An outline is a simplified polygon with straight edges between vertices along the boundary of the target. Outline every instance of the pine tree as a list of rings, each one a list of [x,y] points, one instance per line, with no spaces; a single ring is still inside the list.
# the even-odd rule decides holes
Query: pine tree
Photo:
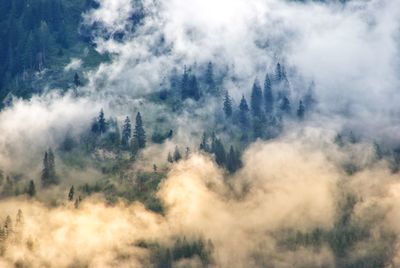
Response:
[[[253,116],[260,117],[262,114],[262,91],[258,81],[256,79],[253,85],[251,96],[251,109]]]
[[[58,177],[55,170],[55,161],[53,152],[51,148],[46,152],[45,153],[43,161],[43,167],[41,179],[43,187],[46,187],[52,185],[58,184]]]
[[[225,91],[224,103],[223,104],[223,109],[226,117],[228,118],[232,116],[232,101],[228,91]]]
[[[278,83],[282,81],[283,79],[283,71],[280,63],[278,62],[276,66],[275,73],[275,82]]]
[[[133,137],[138,149],[140,150],[141,149],[145,148],[146,144],[146,135],[143,126],[142,118],[140,112],[138,112],[136,117],[136,121],[135,126],[134,133]]]
[[[248,114],[249,110],[247,102],[244,96],[245,95],[243,95],[239,105],[239,121],[241,125],[243,128],[247,128],[248,126]]]
[[[182,158],[181,154],[178,147],[176,145],[173,157],[174,161],[177,162]]]
[[[181,84],[181,96],[183,100],[184,100],[189,97],[189,76],[188,71],[185,65],[184,69],[184,73],[182,77]]]
[[[74,80],[73,78],[74,82],[74,84],[77,88],[78,87],[82,85],[80,79],[79,75],[77,74],[79,73],[75,73],[74,76]]]
[[[170,152],[168,152],[167,160],[169,163],[173,163],[173,161],[174,161],[172,156]]]
[[[130,148],[129,147],[129,143],[131,136],[131,122],[128,116],[127,116],[124,122],[122,133],[122,137],[121,144],[124,149]]]
[[[35,184],[33,180],[30,180],[27,191],[27,193],[30,197],[34,197],[36,194],[36,189]]]
[[[285,96],[284,95],[281,101],[280,110],[285,113],[290,114],[291,112],[291,108],[289,99]]]
[[[207,66],[206,74],[205,76],[205,80],[207,87],[207,92],[212,95],[217,95],[218,93],[216,87],[215,81],[214,78],[214,74],[213,65],[210,61]]]
[[[300,120],[304,119],[305,112],[305,108],[302,101],[300,100],[299,102],[299,106],[297,111],[297,115]]]
[[[74,199],[74,195],[75,189],[74,191],[74,186],[71,186],[71,187],[68,194],[68,200],[71,201]]]
[[[216,163],[220,166],[224,166],[226,163],[226,154],[225,149],[220,139],[215,139],[214,145],[213,148],[213,152],[215,156]]]
[[[100,134],[102,134],[106,132],[107,130],[107,125],[106,120],[105,118],[103,109],[102,108],[99,114],[98,121],[98,130]]]
[[[269,74],[267,74],[265,79],[264,86],[264,101],[265,111],[267,115],[271,115],[273,112],[274,100],[272,90],[272,85],[271,80],[269,76]]]
[[[198,86],[197,79],[195,75],[192,75],[189,82],[189,97],[192,98],[197,101],[198,100],[200,99],[200,91]]]
[[[230,173],[234,173],[236,170],[240,168],[241,164],[239,155],[232,145],[227,156],[227,165],[226,163],[227,168]]]
[[[202,140],[200,144],[199,149],[205,152],[209,152],[209,148],[210,150],[208,143],[208,138],[206,133],[204,132],[202,136]]]

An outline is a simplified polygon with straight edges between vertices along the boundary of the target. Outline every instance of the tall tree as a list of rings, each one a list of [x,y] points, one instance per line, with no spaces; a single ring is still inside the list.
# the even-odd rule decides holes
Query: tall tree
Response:
[[[98,121],[98,130],[100,133],[101,134],[105,133],[107,130],[107,124],[104,113],[103,109],[102,108],[99,114]]]
[[[182,158],[182,156],[179,150],[178,146],[176,146],[175,149],[173,157],[173,159],[176,163],[177,162]]]
[[[190,78],[189,83],[189,97],[192,98],[197,101],[198,100],[200,99],[200,92],[196,76],[194,75],[193,74]]]
[[[136,120],[133,138],[134,138],[134,142],[136,143],[138,149],[142,149],[145,148],[146,144],[146,136],[145,131],[143,125],[142,118],[140,112],[138,112],[136,116]]]
[[[43,187],[45,187],[58,184],[58,177],[55,170],[55,161],[54,154],[51,148],[46,152],[45,152],[43,160],[43,166],[41,178],[42,183]]]
[[[244,96],[245,95],[243,95],[240,102],[239,107],[239,121],[242,127],[247,128],[249,124],[248,123],[248,116],[249,108],[246,100]]]
[[[265,111],[267,115],[271,115],[273,113],[274,99],[272,91],[272,85],[271,80],[269,74],[267,74],[265,79],[264,86],[264,101]]]
[[[232,101],[228,91],[225,91],[224,101],[223,105],[223,109],[226,117],[228,118],[232,116]]]
[[[206,133],[204,132],[203,131],[202,140],[200,144],[199,149],[205,152],[208,152],[209,151],[208,138]]]
[[[214,77],[214,70],[213,65],[210,61],[207,66],[206,74],[205,76],[205,80],[207,87],[207,93],[214,95],[215,95],[219,94],[217,92],[216,85]]]
[[[124,149],[128,149],[129,147],[129,142],[131,138],[132,133],[131,126],[131,122],[128,116],[127,116],[124,122],[124,123],[122,131],[122,137],[121,144]]]
[[[68,194],[68,199],[69,201],[73,201],[74,197],[75,189],[74,191],[74,186],[71,186],[71,187]]]
[[[181,96],[183,100],[189,97],[189,74],[187,69],[185,65],[184,67],[184,71],[181,82]]]
[[[297,115],[300,120],[304,119],[305,111],[305,106],[304,106],[302,101],[300,99],[299,104],[299,106],[297,111]]]
[[[215,156],[216,163],[220,166],[224,166],[226,163],[226,154],[225,149],[220,139],[215,139],[215,140],[213,143],[213,152]]]
[[[287,96],[283,96],[281,102],[280,106],[280,110],[285,113],[290,114],[291,112],[291,107],[289,99],[288,100]]]
[[[77,88],[78,87],[82,85],[81,82],[80,78],[77,72],[76,74],[75,72],[74,76],[74,80],[73,78],[74,82],[74,84]]]
[[[36,194],[36,189],[35,184],[33,180],[30,180],[29,183],[27,191],[27,193],[30,197],[34,197]]]
[[[227,156],[226,166],[228,170],[230,173],[234,173],[236,170],[240,168],[241,164],[239,153],[235,150],[233,146],[231,146],[229,152]]]
[[[262,91],[259,83],[257,79],[256,79],[253,85],[251,96],[251,107],[252,115],[255,116],[260,117],[262,114],[262,99],[263,101],[262,95]]]

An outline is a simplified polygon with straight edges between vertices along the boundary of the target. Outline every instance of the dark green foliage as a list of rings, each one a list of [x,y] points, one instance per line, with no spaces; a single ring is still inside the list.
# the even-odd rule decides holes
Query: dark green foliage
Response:
[[[76,72],[74,75],[74,80],[73,78],[74,82],[74,85],[77,87],[81,86],[82,84],[79,76]]]
[[[212,95],[218,95],[218,92],[216,84],[214,77],[214,70],[213,65],[210,61],[207,66],[207,68],[205,76],[206,89],[207,93],[208,93]]]
[[[225,149],[220,139],[214,138],[212,141],[212,149],[211,147],[212,152],[215,156],[216,163],[220,166],[225,166],[226,162],[226,154]]]
[[[128,116],[127,116],[124,122],[124,124],[122,130],[122,136],[121,145],[123,149],[129,149],[130,141],[132,133],[131,126],[131,122]]]
[[[305,113],[305,108],[302,101],[299,101],[299,106],[297,110],[297,116],[300,120],[304,119]]]
[[[98,130],[100,134],[102,134],[106,132],[107,130],[107,124],[104,113],[103,109],[100,110],[102,111],[100,111],[97,123],[98,123]]]
[[[27,192],[26,190],[27,194],[31,197],[34,197],[36,194],[36,188],[35,184],[33,180],[30,180],[27,188]]]
[[[175,149],[173,156],[173,160],[176,162],[177,162],[182,159],[182,156],[179,150],[178,146],[176,146]]]
[[[291,112],[291,107],[289,99],[288,100],[287,96],[283,96],[280,104],[280,109],[283,113],[290,114]]]
[[[225,91],[224,101],[223,105],[223,109],[226,117],[228,118],[232,116],[232,101],[228,91]]]
[[[244,96],[245,95],[243,95],[240,102],[239,107],[239,122],[241,126],[241,127],[246,128],[249,126],[249,121],[248,117],[249,109],[247,102]]]
[[[136,121],[135,126],[133,137],[134,143],[134,147],[137,147],[138,150],[145,148],[146,144],[146,136],[145,131],[143,125],[142,118],[140,112],[138,112],[136,117]]]
[[[233,173],[241,167],[241,163],[239,151],[238,153],[232,145],[227,156],[226,166],[228,171],[231,173]]]
[[[264,86],[264,107],[265,112],[267,115],[271,115],[273,112],[274,103],[274,99],[272,91],[272,85],[270,76],[267,74],[265,79]]]
[[[260,117],[262,116],[262,100],[263,102],[262,90],[258,80],[255,80],[255,81],[252,88],[251,97],[251,111],[253,116]]]
[[[74,197],[75,189],[74,191],[74,186],[71,186],[71,187],[68,194],[68,199],[69,201],[73,201]]]
[[[202,139],[200,144],[199,149],[205,152],[209,152],[210,149],[208,143],[208,138],[206,133],[204,132],[202,136]]]
[[[45,187],[58,184],[59,183],[59,179],[56,173],[55,168],[55,161],[53,152],[51,148],[49,150],[45,152],[43,160],[43,166],[41,178],[42,186]]]

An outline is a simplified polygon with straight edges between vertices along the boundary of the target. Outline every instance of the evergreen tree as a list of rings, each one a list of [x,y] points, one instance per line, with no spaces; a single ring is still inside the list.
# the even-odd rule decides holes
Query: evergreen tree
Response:
[[[170,152],[168,152],[167,160],[169,163],[173,163],[173,161],[174,161],[172,156]]]
[[[30,180],[29,183],[27,191],[27,193],[30,197],[34,197],[36,194],[36,189],[35,184],[33,180]]]
[[[304,119],[305,112],[305,108],[302,101],[300,100],[299,102],[299,106],[297,111],[297,115],[300,120]]]
[[[283,80],[283,71],[280,63],[278,62],[276,66],[275,73],[275,82],[279,83],[280,82]]]
[[[262,91],[258,81],[256,79],[253,85],[251,96],[251,107],[252,115],[258,117],[260,117],[262,114],[262,102],[263,98],[262,95]]]
[[[225,149],[220,139],[215,139],[215,141],[213,144],[213,152],[215,156],[216,163],[220,166],[224,166],[226,163],[226,154]]]
[[[218,93],[216,88],[216,84],[214,78],[214,74],[213,65],[210,61],[207,66],[206,74],[205,76],[205,80],[207,87],[207,93],[214,95],[217,95]]]
[[[227,168],[230,173],[234,173],[236,170],[240,168],[241,164],[240,158],[238,152],[233,148],[235,147],[231,146],[229,152],[227,156],[227,165],[226,163]]]
[[[41,179],[43,187],[46,187],[52,185],[58,184],[58,176],[56,175],[55,166],[55,161],[53,152],[51,148],[46,152],[45,153],[43,161],[43,167]]]
[[[130,148],[129,147],[129,142],[131,138],[131,132],[132,134],[131,127],[131,122],[128,116],[127,116],[124,122],[123,128],[122,131],[122,137],[121,144],[124,149]]]
[[[79,73],[75,73],[74,76],[74,80],[73,78],[74,82],[74,84],[77,88],[78,87],[82,85],[80,79],[79,75],[77,74]]]
[[[102,108],[99,114],[98,121],[98,130],[100,134],[104,134],[107,130],[107,125],[106,120],[105,118],[103,109]]]
[[[69,201],[73,201],[74,197],[74,191],[75,193],[74,186],[71,186],[71,187],[68,194],[68,199]]]
[[[173,157],[174,161],[177,162],[182,158],[181,154],[178,147],[176,145]]]
[[[138,112],[136,118],[136,122],[135,126],[134,133],[133,137],[138,149],[142,149],[145,148],[146,144],[146,135],[143,126],[142,118],[140,112]]]
[[[232,116],[232,101],[228,91],[225,91],[224,103],[223,104],[223,109],[226,117],[228,118]]]
[[[197,79],[195,75],[192,75],[189,82],[189,97],[192,98],[197,101],[198,100],[200,99],[200,91],[198,85]]]
[[[269,76],[269,74],[267,74],[265,79],[264,86],[264,101],[265,111],[267,115],[271,115],[273,112],[274,100],[272,90],[272,85],[271,80]]]
[[[209,152],[208,138],[206,133],[204,132],[203,131],[202,140],[200,144],[199,149],[205,152]]]
[[[285,96],[284,95],[281,101],[280,108],[280,110],[283,112],[289,114],[291,113],[291,108],[289,99]]]
[[[244,96],[245,95],[243,95],[239,105],[239,121],[241,125],[243,128],[247,128],[248,126],[248,116],[249,108],[246,100]]]
[[[184,70],[184,71],[181,82],[181,96],[183,100],[184,100],[189,97],[189,76],[188,71],[185,65]]]

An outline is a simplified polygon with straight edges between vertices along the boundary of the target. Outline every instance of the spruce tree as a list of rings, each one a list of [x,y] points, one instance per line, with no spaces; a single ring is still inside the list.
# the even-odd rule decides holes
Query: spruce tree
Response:
[[[216,163],[220,166],[224,166],[226,163],[226,154],[225,149],[220,139],[215,139],[214,145],[213,152],[215,156]]]
[[[280,108],[280,110],[283,112],[289,114],[291,113],[291,107],[289,99],[285,96],[284,95],[281,101]]]
[[[206,133],[204,132],[202,136],[202,140],[200,144],[199,149],[205,152],[209,152],[208,138]]]
[[[68,194],[68,199],[69,201],[73,201],[74,197],[74,191],[75,193],[74,186],[71,186],[71,187]]]
[[[194,75],[192,75],[189,82],[189,97],[192,98],[197,101],[198,100],[200,99],[200,92],[196,76]]]
[[[189,97],[189,74],[187,69],[185,65],[184,70],[184,71],[181,82],[181,94],[182,100],[184,100]]]
[[[168,152],[167,160],[169,163],[173,163],[173,161],[174,161],[172,156],[170,152]]]
[[[29,183],[27,191],[27,193],[30,197],[34,197],[36,194],[36,189],[35,184],[33,180],[30,180]]]
[[[43,160],[43,166],[41,178],[42,183],[43,187],[45,187],[58,184],[58,177],[55,170],[55,161],[53,152],[51,148],[46,152],[45,152]]]
[[[216,84],[215,85],[214,74],[213,65],[210,61],[207,66],[206,74],[205,76],[205,80],[207,87],[207,92],[212,95],[217,95]]]
[[[177,162],[182,158],[182,156],[179,150],[178,146],[176,146],[175,149],[173,157],[174,161]]]
[[[272,90],[272,85],[271,80],[269,76],[269,74],[267,74],[265,79],[264,86],[264,108],[267,115],[271,115],[273,112],[274,100]]]
[[[235,147],[231,146],[229,152],[227,156],[227,165],[226,163],[227,168],[230,173],[234,173],[237,169],[239,169],[241,165],[240,158],[238,152],[233,148]]]
[[[81,83],[80,78],[77,72],[76,74],[75,72],[74,77],[74,85],[77,87],[81,86]]]
[[[100,133],[101,134],[105,133],[107,130],[107,125],[106,120],[105,118],[103,109],[102,108],[99,114],[98,121],[98,130]]]
[[[246,100],[244,96],[245,95],[243,95],[239,105],[239,121],[241,125],[243,128],[247,128],[248,126],[248,116],[249,108]]]
[[[134,133],[133,137],[135,142],[138,149],[142,149],[145,148],[146,144],[146,135],[143,126],[142,118],[140,112],[138,112],[136,117],[136,121],[135,126]]]
[[[305,112],[305,108],[302,101],[300,100],[299,102],[299,106],[297,111],[297,115],[300,120],[304,119]]]
[[[127,116],[124,122],[124,123],[122,131],[122,137],[121,144],[124,149],[130,148],[129,147],[129,143],[131,136],[132,131],[131,130],[131,122],[128,116]]]
[[[258,81],[256,79],[253,85],[251,96],[251,107],[252,115],[258,117],[260,117],[262,114],[262,99],[263,101],[262,95],[262,91]]]
[[[223,109],[226,117],[229,118],[232,116],[232,101],[228,91],[225,91],[224,103],[223,104]]]

